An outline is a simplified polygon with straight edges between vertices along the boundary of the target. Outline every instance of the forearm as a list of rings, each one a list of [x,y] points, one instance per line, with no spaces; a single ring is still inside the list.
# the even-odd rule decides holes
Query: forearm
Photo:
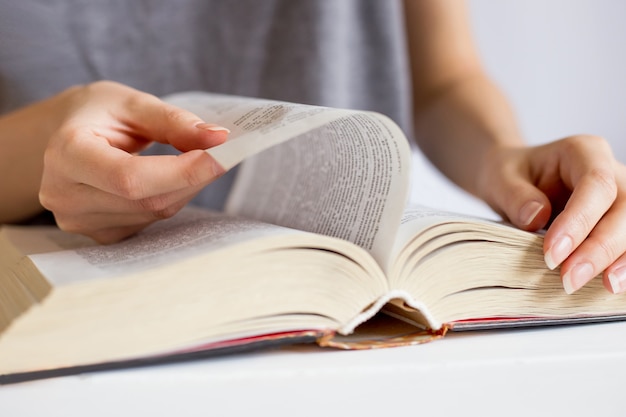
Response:
[[[415,119],[416,139],[420,147],[430,160],[450,179],[469,192],[480,196],[484,181],[489,180],[480,177],[481,170],[489,160],[489,153],[496,148],[504,146],[514,147],[524,145],[509,103],[497,87],[479,71],[452,82],[422,105],[418,102],[415,109]]]
[[[62,120],[63,114],[63,103],[67,98],[69,90],[49,99],[36,103],[0,117],[0,202],[0,224],[22,221],[40,212],[42,208],[38,200],[38,196],[43,166],[43,157],[46,146],[51,135],[58,127]]]
[[[428,0],[420,1],[406,0],[405,5],[407,37],[412,77],[412,94],[417,142],[430,160],[444,173],[455,182],[470,192],[480,196],[481,187],[478,173],[482,171],[490,150],[501,145],[521,145],[522,141],[509,105],[503,95],[485,74],[472,39],[472,32],[468,22],[466,4],[460,0]]]
[[[586,135],[577,135],[539,146],[524,146],[509,104],[497,87],[485,76],[472,41],[465,3],[461,0],[405,0],[407,37],[410,54],[416,136],[418,143],[433,163],[450,178],[462,187],[481,198],[503,217],[522,229],[534,231],[548,227],[544,237],[544,251],[547,267],[554,268],[560,265],[564,288],[569,293],[577,290],[603,271],[604,285],[613,292],[626,292],[626,197],[626,168],[615,159],[607,142],[602,138]]]

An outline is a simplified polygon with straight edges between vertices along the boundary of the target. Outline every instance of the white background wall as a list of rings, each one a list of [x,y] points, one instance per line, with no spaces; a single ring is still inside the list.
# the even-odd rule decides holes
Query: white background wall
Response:
[[[605,137],[612,145],[617,158],[626,164],[626,0],[468,0],[470,15],[476,41],[486,69],[510,100],[517,113],[520,127],[529,143],[537,144],[578,133],[590,133]],[[435,173],[418,157],[413,196],[413,200],[427,203],[442,208],[488,214],[483,205],[470,199]]]

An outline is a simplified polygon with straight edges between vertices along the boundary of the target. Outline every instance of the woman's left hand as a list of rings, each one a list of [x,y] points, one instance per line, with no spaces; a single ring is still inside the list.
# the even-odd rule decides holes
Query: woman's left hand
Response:
[[[626,167],[615,159],[607,141],[599,137],[587,135],[576,135],[544,145],[532,147],[503,147],[491,149],[479,179],[480,196],[495,210],[515,225],[526,230],[538,230],[547,227],[544,243],[545,263],[552,269],[560,265],[564,289],[569,294],[576,291],[600,274],[607,289],[614,293],[626,292]]]

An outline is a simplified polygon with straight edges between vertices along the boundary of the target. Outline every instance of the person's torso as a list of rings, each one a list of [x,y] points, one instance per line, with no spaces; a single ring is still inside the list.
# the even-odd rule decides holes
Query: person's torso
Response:
[[[107,1],[61,0],[0,0],[0,114],[58,93],[69,86],[104,79],[114,80],[157,95],[187,90],[201,90],[331,106],[374,110],[389,115],[406,130],[409,126],[409,82],[401,2],[386,0],[178,0],[174,2],[162,0]],[[225,191],[216,186],[207,188],[198,201],[209,206],[224,198]],[[170,152],[167,147],[151,147],[150,152]]]

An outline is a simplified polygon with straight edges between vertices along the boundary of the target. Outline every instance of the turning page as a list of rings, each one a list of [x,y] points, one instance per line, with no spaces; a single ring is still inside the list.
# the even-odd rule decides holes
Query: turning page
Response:
[[[206,151],[228,169],[244,160],[227,204],[227,212],[280,225],[336,237],[350,241],[368,250],[383,268],[389,263],[391,249],[408,196],[410,172],[410,147],[406,138],[398,126],[387,117],[374,112],[356,111],[240,97],[195,92],[178,94],[165,99],[169,102],[189,110],[207,120],[231,129],[228,142]]]
[[[346,114],[351,114],[350,110],[337,109],[270,100],[194,91],[174,94],[163,98],[166,102],[191,111],[208,122],[215,123],[228,128],[230,132],[227,142],[207,150],[225,169],[229,170],[247,158],[266,149],[321,126]]]

